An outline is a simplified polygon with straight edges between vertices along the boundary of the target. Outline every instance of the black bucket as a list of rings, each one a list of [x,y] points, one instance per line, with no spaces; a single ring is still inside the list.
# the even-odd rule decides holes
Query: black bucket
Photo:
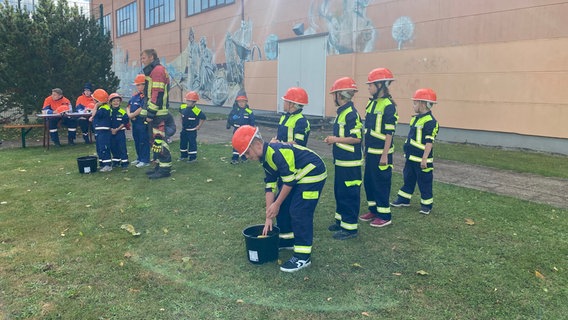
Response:
[[[245,238],[247,257],[250,262],[254,264],[260,264],[277,260],[278,256],[279,228],[274,226],[272,231],[269,232],[266,237],[261,236],[263,231],[264,225],[255,225],[247,227],[242,231]]]
[[[83,173],[87,174],[96,172],[97,170],[98,158],[95,156],[85,156],[77,158],[77,162],[79,171],[79,173],[83,174]]]

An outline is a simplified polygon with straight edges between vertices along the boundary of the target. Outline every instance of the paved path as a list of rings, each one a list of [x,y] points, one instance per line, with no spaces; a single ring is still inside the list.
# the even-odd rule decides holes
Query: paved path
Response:
[[[555,207],[568,209],[568,179],[549,178],[531,174],[525,174],[451,161],[436,159],[435,181],[441,182],[513,197],[550,205]],[[225,120],[209,120],[198,133],[198,141],[205,143],[230,143],[232,131],[225,128]],[[313,130],[310,136],[308,146],[323,157],[331,158],[331,147],[323,142],[323,138],[331,133],[319,130]],[[265,139],[275,137],[276,127],[261,126],[261,133]],[[404,165],[403,155],[398,152],[395,156],[395,172],[401,172]],[[13,147],[20,147],[20,141],[5,141],[0,146],[0,150]],[[28,146],[41,145],[41,141],[29,139]],[[178,131],[173,138],[175,140],[179,139],[180,124],[178,124]],[[62,141],[66,141],[66,136],[61,136]],[[215,108],[212,112],[217,112]]]
[[[435,159],[435,180],[441,182],[513,197],[546,204],[560,208],[568,208],[568,179],[560,179],[543,177],[538,175],[517,173],[509,171],[496,169],[453,161]],[[206,121],[198,135],[198,141],[205,143],[229,143],[233,132],[225,128],[225,121],[220,120]],[[331,147],[324,143],[322,139],[330,133],[323,131],[312,131],[309,140],[308,147],[317,152],[320,156],[332,158]],[[261,126],[261,133],[264,139],[268,139],[276,135],[276,128],[272,127]],[[395,172],[401,173],[404,165],[403,155],[399,152],[395,154]]]

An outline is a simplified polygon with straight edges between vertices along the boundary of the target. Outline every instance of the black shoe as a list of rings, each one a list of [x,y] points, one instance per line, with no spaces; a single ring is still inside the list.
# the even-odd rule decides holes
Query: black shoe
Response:
[[[155,173],[148,176],[149,179],[157,179],[169,177],[171,176],[171,173],[169,171],[159,170],[155,172]]]
[[[311,263],[310,257],[304,258],[300,258],[296,256],[292,256],[288,261],[281,265],[280,270],[286,272],[294,272],[309,266]]]
[[[342,230],[341,226],[335,223],[331,225],[328,228],[329,231],[336,232]]]
[[[358,232],[357,231],[353,232],[353,231],[340,230],[333,235],[333,238],[337,240],[345,240],[357,237],[358,236]]]
[[[147,171],[146,170],[146,175],[152,175],[158,171],[159,170],[159,166],[156,165],[155,167]]]

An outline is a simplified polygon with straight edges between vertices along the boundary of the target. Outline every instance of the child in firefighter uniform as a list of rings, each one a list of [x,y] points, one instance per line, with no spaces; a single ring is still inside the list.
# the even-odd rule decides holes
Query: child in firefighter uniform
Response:
[[[129,119],[125,111],[120,106],[123,98],[117,93],[113,93],[109,96],[109,100],[111,107],[111,143],[110,145],[112,157],[112,166],[115,167],[127,168],[129,164],[126,142],[126,136],[125,132],[129,124]]]
[[[272,230],[273,218],[277,217],[277,223],[280,230],[280,247],[287,247],[293,245],[294,254],[289,260],[281,265],[280,270],[286,272],[295,272],[310,265],[313,239],[313,223],[314,213],[327,177],[327,172],[324,162],[316,153],[305,147],[295,144],[276,142],[267,143],[262,140],[257,128],[245,124],[235,131],[232,140],[232,145],[241,155],[245,154],[248,159],[260,161],[265,171],[265,180],[266,219],[262,235],[265,235]],[[281,205],[286,197],[290,198],[290,209],[282,210]],[[284,183],[275,195],[278,178]]]
[[[421,196],[421,208],[419,212],[423,214],[430,214],[433,204],[433,143],[438,133],[439,128],[438,123],[431,111],[432,106],[437,102],[437,95],[432,89],[426,88],[416,90],[412,98],[415,115],[411,118],[410,125],[410,129],[404,145],[404,150],[406,162],[403,171],[404,184],[398,192],[397,199],[390,204],[395,207],[409,206],[411,198],[417,183]]]
[[[253,112],[250,108],[248,104],[248,99],[245,91],[241,90],[238,94],[235,100],[235,105],[234,103],[233,108],[228,116],[226,128],[228,129],[233,128],[233,134],[240,127],[244,125],[255,126],[255,118]],[[231,164],[238,164],[240,159],[241,161],[245,161],[248,159],[244,156],[239,156],[239,154],[233,147],[232,155]]]
[[[109,95],[104,89],[97,89],[92,93],[96,103],[93,113],[89,119],[93,124],[95,130],[96,144],[96,148],[100,166],[100,172],[105,172],[112,171],[112,163],[110,150],[111,136],[111,108],[108,104]]]
[[[180,159],[177,161],[184,161],[193,162],[197,160],[197,132],[206,120],[206,116],[196,104],[199,99],[199,95],[194,91],[190,91],[185,95],[186,103],[180,105],[180,112],[182,120],[182,131],[180,135]]]
[[[367,198],[369,212],[358,218],[363,221],[370,221],[370,227],[383,227],[391,224],[391,213],[389,200],[392,180],[393,154],[394,150],[393,137],[398,120],[396,105],[389,92],[389,87],[394,79],[392,72],[385,68],[376,68],[369,73],[367,82],[369,92],[371,96],[366,108],[365,129],[365,155],[364,186]]]
[[[308,104],[308,94],[303,88],[297,87],[293,87],[288,89],[282,99],[284,101],[283,108],[286,113],[281,116],[277,130],[276,140],[282,142],[287,142],[296,143],[303,146],[307,146],[310,130],[310,123],[304,116],[302,112],[304,106]]]
[[[78,119],[78,124],[81,129],[82,135],[84,140],[87,145],[91,143],[89,135],[89,131],[90,123],[88,120],[95,107],[95,101],[92,95],[92,87],[91,83],[86,83],[83,89],[83,93],[78,97],[76,101],[75,108],[78,113],[84,113],[87,115]]]
[[[126,110],[132,125],[132,133],[137,157],[131,164],[136,166],[138,168],[149,166],[150,162],[150,139],[148,131],[148,125],[145,120],[147,112],[144,108],[146,101],[144,93],[145,81],[145,77],[142,73],[135,77],[134,84],[136,87],[137,92],[132,96],[128,103]]]
[[[362,181],[361,169],[362,165],[362,125],[360,117],[351,100],[357,91],[356,83],[352,78],[344,77],[335,81],[330,91],[333,96],[333,100],[337,109],[337,115],[334,122],[333,134],[325,138],[324,142],[333,146],[333,156],[335,168],[334,191],[336,203],[335,223],[329,226],[327,230],[334,231],[333,238],[339,240],[344,240],[356,237],[358,233],[358,220],[360,205],[360,188]]]
[[[68,144],[73,146],[76,135],[76,120],[65,116],[64,114],[72,111],[72,106],[69,100],[63,96],[63,91],[59,88],[53,88],[50,96],[47,97],[44,101],[42,109],[42,113],[47,114],[61,114],[62,118],[58,117],[49,119],[48,121],[50,137],[55,146],[61,146],[58,133],[58,125],[60,120],[62,119],[62,124],[68,127]]]

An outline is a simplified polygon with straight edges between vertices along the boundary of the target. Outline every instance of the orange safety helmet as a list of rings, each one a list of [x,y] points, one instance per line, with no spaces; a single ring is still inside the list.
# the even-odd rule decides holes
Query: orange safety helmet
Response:
[[[116,93],[112,93],[108,98],[108,100],[110,103],[113,99],[118,98],[122,101],[122,96],[120,94]]]
[[[353,91],[357,92],[358,91],[357,86],[355,82],[352,78],[348,77],[343,77],[338,79],[337,79],[332,86],[329,93],[333,93],[339,91]]]
[[[233,135],[232,140],[232,146],[239,154],[241,156],[248,150],[252,142],[255,137],[260,138],[259,128],[248,125],[243,125],[237,129]]]
[[[101,89],[97,89],[93,92],[92,97],[98,102],[105,103],[109,101],[108,99],[109,97],[108,93],[105,90]]]
[[[368,79],[367,84],[382,81],[395,81],[394,77],[392,73],[389,69],[385,68],[376,68],[371,71],[368,75]]]
[[[308,95],[306,91],[302,88],[298,87],[290,87],[282,98],[285,101],[287,101],[301,105],[307,105],[308,103]]]
[[[189,91],[185,96],[185,100],[190,101],[197,101],[199,100],[199,96],[197,92],[193,91]]]
[[[431,103],[437,103],[437,98],[436,94],[432,89],[428,88],[423,88],[416,90],[416,91],[413,96],[412,99],[413,100],[425,101]]]
[[[134,82],[135,85],[141,84],[145,84],[145,75],[143,74],[139,74],[135,77]]]
[[[238,95],[240,96],[237,96],[235,100],[238,101],[248,101],[248,100],[247,96],[243,95]]]

